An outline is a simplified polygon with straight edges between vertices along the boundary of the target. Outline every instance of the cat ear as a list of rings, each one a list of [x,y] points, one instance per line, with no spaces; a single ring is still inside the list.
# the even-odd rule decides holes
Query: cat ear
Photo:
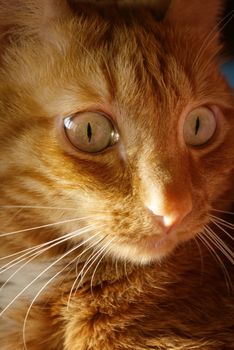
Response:
[[[222,13],[222,7],[223,1],[221,0],[185,0],[171,0],[170,4],[164,19],[165,21],[173,23],[180,23],[185,25],[189,25],[190,27],[194,27],[207,33],[207,34],[214,30],[218,22],[219,18]]]
[[[51,21],[63,18],[71,12],[66,0],[10,0],[12,1],[4,0],[0,0],[0,37],[4,35],[7,31],[9,33],[21,27],[21,34],[24,34],[24,32],[34,33],[36,32],[45,31],[47,26],[51,23]]]

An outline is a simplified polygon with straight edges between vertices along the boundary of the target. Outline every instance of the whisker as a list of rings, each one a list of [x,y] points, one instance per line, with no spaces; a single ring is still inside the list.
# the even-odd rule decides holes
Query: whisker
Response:
[[[79,208],[61,207],[43,206],[21,205],[0,205],[0,208],[3,209],[15,209],[19,208],[24,209],[45,209],[58,210],[62,210],[67,211],[65,210],[72,211],[79,211]]]
[[[78,274],[77,265],[76,267],[76,277],[74,281],[70,290],[69,296],[67,302],[67,310],[69,309],[71,300],[72,298],[73,291],[75,288],[75,286],[77,282],[81,275],[82,269]],[[89,263],[95,253],[93,250],[87,259],[85,263],[85,264]],[[77,287],[76,290],[75,289],[74,294],[77,292]],[[86,248],[86,253],[89,249],[91,248],[87,249]],[[103,239],[104,238],[100,239],[103,240]]]
[[[198,237],[211,254],[215,260],[219,264],[222,269],[222,270],[225,280],[228,291],[232,290],[232,284],[231,279],[227,270],[222,260],[216,252],[205,238],[204,236],[199,235],[196,237]],[[204,232],[203,233],[204,235]]]
[[[78,265],[80,261],[80,258],[83,256],[85,256],[85,253],[92,248],[102,240],[104,238],[99,239],[101,240],[96,241],[92,244],[90,245],[77,256],[79,257],[76,257],[75,271],[76,277],[78,273]],[[71,273],[72,270],[74,270],[74,266],[67,272],[70,273]],[[94,235],[93,238],[97,235],[101,233],[101,231],[98,231],[97,234]],[[66,274],[63,279],[63,281],[67,279],[66,278],[67,274]],[[99,225],[99,227],[101,227],[104,225]]]
[[[215,211],[221,213],[232,215],[234,215],[234,212],[226,211],[224,210],[212,209],[210,210]],[[230,201],[232,201],[231,199]]]
[[[29,251],[22,255],[12,260],[0,268],[0,274],[14,267],[15,266],[31,257],[36,255],[38,251],[40,251],[44,252],[48,249],[39,250],[45,246],[49,245],[51,243],[43,243],[45,244],[38,245],[35,247],[29,248],[28,247]],[[63,240],[64,236],[63,238],[61,237],[58,239],[53,241],[55,241],[61,243],[67,240],[71,237],[69,234],[69,237],[65,237],[67,238]],[[3,260],[5,258],[4,256]]]
[[[225,226],[225,227],[233,229],[234,227],[234,225],[228,223],[224,220],[217,218],[213,216],[211,216],[211,222],[219,228],[223,232],[232,240],[234,240],[234,237],[221,226]]]
[[[220,223],[221,224],[223,223],[229,226],[229,228],[233,228],[234,227],[234,223],[232,223],[223,218],[213,215],[210,215],[210,216],[212,219],[213,220]]]
[[[79,212],[80,214],[81,209],[79,208],[63,207],[49,206],[31,205],[0,205],[0,209],[16,209],[18,208],[22,210],[31,209],[38,209],[53,210],[70,211]],[[91,213],[95,213],[97,214],[101,213],[106,214],[106,212],[107,211],[98,209],[98,210],[88,208]]]
[[[74,282],[71,288],[68,299],[67,306],[67,310],[69,307],[70,302],[72,295],[72,293],[79,278],[78,269],[77,263],[76,265],[76,273],[77,277],[76,277]],[[101,237],[98,241],[93,243],[92,245],[88,247],[79,255],[78,260],[79,261],[81,256],[83,255],[89,250],[95,246],[99,243],[105,238]],[[93,253],[93,251],[91,255],[92,257]]]
[[[87,273],[93,265],[98,259],[106,249],[107,248],[109,247],[115,238],[115,237],[108,242],[100,249],[96,252],[90,260],[91,263],[86,270],[81,278],[76,290],[78,290],[80,287],[82,283],[84,278],[87,274]],[[110,249],[106,251],[105,256]]]
[[[211,245],[205,238],[204,235],[205,234],[203,231],[201,234],[200,232],[197,236],[205,246],[214,258],[220,265],[222,269],[226,283],[228,291],[232,290],[232,282],[229,274],[226,267],[221,259],[215,250]],[[213,241],[212,242],[213,244]]]
[[[128,273],[127,268],[127,260],[125,260],[124,267],[124,271],[126,279],[131,286],[131,280],[130,282]]]
[[[216,245],[216,246],[233,265],[234,263],[234,257],[233,253],[223,241],[211,230],[212,229],[207,227],[205,228],[206,236],[212,243]]]
[[[7,233],[0,234],[0,238],[2,237],[9,236],[14,234],[23,233],[30,231],[36,230],[38,229],[45,228],[62,224],[67,223],[73,222],[76,221],[80,221],[88,219],[93,218],[93,216],[86,216],[88,217],[76,218],[59,221],[55,223],[52,223],[44,225],[32,227],[25,229],[15,231]]]
[[[113,238],[102,247],[93,255],[91,257],[84,265],[78,276],[76,280],[78,281],[79,277],[81,277],[79,283],[76,288],[75,290],[75,294],[80,287],[82,283],[85,276],[90,269],[93,265],[95,262],[103,252],[111,244],[115,238]],[[87,266],[89,267],[87,268],[85,272],[86,265]],[[91,264],[89,266],[88,265],[91,261]]]
[[[213,221],[214,223],[214,221],[218,223],[222,226],[226,227],[226,228],[234,230],[232,229],[234,229],[234,225],[223,220],[219,219],[213,219],[212,223]],[[230,233],[226,232],[227,236],[231,237],[229,238],[233,240],[233,237]]]
[[[54,281],[56,277],[57,277],[64,271],[72,264],[76,261],[77,257],[76,257],[73,259],[66,265],[60,270],[51,278],[47,281],[44,285],[37,293],[30,304],[27,310],[27,312],[24,319],[23,328],[23,341],[24,349],[27,350],[26,337],[26,326],[27,320],[29,316],[31,310],[35,302],[40,295],[50,283]],[[79,248],[79,245],[69,251],[68,254],[64,254],[61,258],[60,260],[61,260],[66,256],[72,252]],[[50,268],[53,266],[51,265],[48,267]],[[55,262],[56,263],[57,263],[59,259]],[[44,271],[45,273],[45,270]]]
[[[66,241],[71,238],[76,237],[78,236],[76,235],[78,234],[74,233],[74,235],[70,237],[67,238],[67,237],[63,240],[56,243],[42,250],[35,254],[34,254],[23,264],[10,275],[8,279],[4,282],[0,288],[0,292],[8,282],[20,271],[27,265],[32,261],[42,254],[46,251],[47,251],[53,247],[54,247]],[[82,231],[82,235],[85,232],[89,232],[90,230]],[[97,235],[95,234],[93,237],[94,237]],[[5,269],[3,272],[6,271]],[[75,232],[77,231],[73,231]]]
[[[32,252],[36,251],[41,248],[50,244],[51,243],[61,240],[61,239],[71,235],[71,233],[67,234],[47,242],[36,245],[33,246],[17,252],[11,254],[6,256],[0,257],[0,260],[5,260],[15,256],[19,256],[0,268],[0,271],[7,266],[13,262],[14,262],[26,256],[31,254]],[[22,254],[24,255],[21,255]]]
[[[212,43],[215,38],[217,30],[219,29],[220,32],[224,29],[227,24],[231,21],[234,16],[234,10],[232,10],[224,17],[219,21],[209,33],[206,37],[201,46],[199,50],[193,63],[193,68],[199,65],[199,61],[202,56],[203,53],[207,44],[209,43],[209,45]],[[221,28],[220,26],[221,24]]]
[[[63,259],[77,249],[88,242],[89,241],[93,239],[93,236],[91,236],[83,242],[70,249],[68,252],[64,253],[61,257],[57,259],[51,264],[46,268],[35,278],[26,286],[22,289],[0,313],[0,317],[4,314],[13,303],[26,291],[27,291],[30,286],[34,283],[41,277],[50,269],[57,264]],[[77,257],[76,258],[77,260]]]
[[[90,285],[92,295],[93,293],[93,283],[95,275],[96,272],[100,264],[109,252],[111,250],[111,246],[109,249],[107,249],[100,259],[95,268],[92,275]]]
[[[57,245],[53,243],[55,243],[59,242],[59,244],[71,238],[80,236],[82,234],[90,230],[92,228],[96,226],[92,225],[89,225],[85,227],[74,231],[70,233],[63,236],[57,238],[48,242],[46,242],[28,249],[29,249],[26,253],[12,260],[0,268],[0,273],[2,273],[11,268],[19,263],[24,261],[29,257],[34,256],[37,252],[39,250],[44,247],[46,247],[51,244],[53,244],[48,248],[44,248],[43,252]],[[100,224],[99,227],[101,227]]]
[[[49,245],[51,243],[55,242],[71,235],[73,235],[74,232],[77,232],[77,230],[72,232],[52,240],[48,241],[47,242],[36,245],[33,246],[17,252],[11,254],[6,256],[0,257],[0,260],[3,260],[8,259],[14,256],[20,255],[20,254],[28,252],[32,252],[33,251],[41,248],[42,247]],[[89,225],[88,227],[90,227]],[[22,258],[22,255],[21,256]]]

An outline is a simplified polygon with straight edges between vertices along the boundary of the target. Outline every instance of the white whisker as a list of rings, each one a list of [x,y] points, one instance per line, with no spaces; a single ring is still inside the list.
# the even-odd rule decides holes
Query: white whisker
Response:
[[[82,283],[85,276],[90,269],[99,257],[108,246],[112,243],[115,238],[113,238],[109,241],[102,247],[93,255],[92,256],[85,264],[77,277],[77,282],[80,276],[80,281],[76,288],[75,293],[80,287]],[[91,263],[88,267],[88,265],[91,261]],[[85,270],[86,266],[88,268]]]
[[[0,238],[2,237],[9,236],[14,234],[23,233],[30,231],[36,230],[38,229],[45,228],[49,227],[63,224],[72,222],[85,220],[88,219],[93,218],[93,216],[86,216],[88,217],[76,218],[59,221],[57,222],[44,225],[32,227],[15,231],[10,232],[6,233],[0,234]]]
[[[212,211],[217,211],[215,212],[227,214],[234,215],[234,212],[226,211],[224,210],[212,209]]]
[[[70,291],[67,304],[67,310],[69,307],[70,302],[72,295],[72,293],[79,278],[78,269],[77,263],[76,265],[76,276],[78,277],[76,277],[74,282],[70,290]],[[79,261],[81,256],[83,255],[89,250],[101,242],[104,238],[102,236],[98,241],[93,243],[93,244],[88,247],[79,255],[78,260]],[[94,252],[92,252],[91,256],[93,256]],[[88,259],[89,261],[89,258]]]
[[[11,274],[8,279],[4,282],[0,288],[0,292],[8,282],[20,271],[27,265],[35,259],[46,251],[47,251],[53,247],[54,247],[66,241],[71,238],[76,237],[77,237],[76,233],[75,232],[77,231],[74,231],[74,235],[70,237],[64,239],[48,247],[41,250],[37,253],[32,255],[29,259]],[[86,230],[81,233],[86,233],[91,231],[89,227],[88,231],[86,227]],[[7,270],[5,269],[3,272],[4,272]],[[96,235],[95,233],[94,238]]]
[[[234,226],[234,224],[233,224],[222,218],[214,215],[210,215],[210,217],[214,220],[218,222],[223,223],[229,226],[231,227],[229,228],[233,228]]]
[[[221,269],[222,267],[222,272],[223,272],[227,287],[227,288],[230,292],[230,288],[232,291],[232,282],[229,274],[226,267],[223,262],[222,260],[217,253],[210,243],[205,238],[206,236],[206,238],[210,239],[209,235],[208,238],[204,232],[201,233],[200,232],[197,236],[205,246],[211,254],[220,265]],[[211,242],[213,243],[212,239]],[[204,236],[205,234],[205,237]]]
[[[110,248],[105,251],[105,252],[101,257],[94,270],[92,275],[90,285],[92,295],[93,293],[93,283],[95,275],[96,272],[101,262],[109,252],[111,250],[111,246]],[[99,254],[98,258],[100,256]]]
[[[214,216],[213,221],[218,223],[222,226],[224,226],[228,228],[233,230],[234,228],[234,224],[230,223],[227,221],[220,218],[215,218]],[[233,236],[230,234],[227,235],[232,239],[233,239]]]
[[[33,305],[34,304],[36,300],[45,289],[51,282],[71,265],[77,258],[76,256],[74,259],[73,259],[66,265],[60,270],[51,278],[50,278],[38,292],[35,297],[34,297],[27,310],[27,312],[24,319],[23,328],[23,341],[24,349],[27,350],[26,337],[26,325],[28,317]],[[78,245],[62,256],[60,259],[61,260],[69,254],[79,248],[79,245]],[[49,267],[50,268],[52,267],[52,263]],[[54,262],[57,263],[59,259]],[[42,271],[45,272],[45,271],[46,270]]]
[[[124,271],[126,279],[127,280],[129,284],[131,284],[131,280],[130,282],[127,269],[127,260],[125,260],[124,267]]]
[[[66,211],[79,212],[80,214],[81,208],[61,207],[52,206],[48,206],[24,205],[0,205],[0,209],[4,210],[5,209],[19,209],[19,211],[17,213],[25,209],[25,210],[30,209],[38,209],[53,210]],[[88,208],[91,213],[101,214],[99,213],[107,214],[105,210],[101,210],[99,209],[97,210]]]
[[[85,244],[89,241],[93,239],[93,236],[90,237],[78,245],[77,245],[71,249],[67,252],[63,254],[63,256],[54,261],[54,262],[45,269],[35,278],[26,286],[15,296],[12,300],[0,313],[0,318],[4,313],[25,291],[27,291],[30,286],[34,283],[50,269],[58,263],[68,255],[72,253],[75,250]]]
[[[233,228],[234,226],[234,224],[233,224],[226,220],[217,216],[211,215],[209,216],[214,220],[218,222],[223,223],[230,226],[230,228]]]
[[[63,236],[57,238],[48,242],[46,242],[40,245],[33,247],[28,251],[24,254],[12,260],[0,268],[0,274],[20,263],[24,261],[32,256],[35,256],[37,253],[37,251],[42,252],[44,252],[51,248],[57,246],[55,245],[60,244],[72,238],[77,237],[87,232],[91,229],[96,227],[94,225],[90,225],[83,228],[74,231],[70,233]],[[41,248],[45,248],[44,249],[41,250]],[[49,247],[46,246],[50,245]],[[101,227],[100,224],[99,227]],[[47,247],[48,248],[46,248],[43,247]]]
[[[215,233],[210,227],[206,227],[205,230],[207,234],[207,238],[209,236],[210,239],[216,246],[229,260],[233,265],[234,263],[234,254],[229,248]]]
[[[93,255],[89,262],[91,262],[91,263],[85,271],[83,271],[83,275],[81,274],[82,276],[78,285],[76,289],[77,290],[79,289],[82,283],[84,278],[87,274],[87,273],[93,265],[98,259],[106,249],[107,248],[109,247],[112,242],[113,242],[114,238],[112,238],[112,240],[108,242],[100,249],[96,252],[97,253]]]
[[[16,261],[21,258],[39,249],[43,248],[43,247],[60,240],[71,235],[76,231],[73,232],[68,234],[67,234],[52,240],[48,241],[47,242],[36,245],[33,246],[22,250],[2,257],[0,257],[0,260],[5,260],[15,256],[21,255],[10,262],[10,263]],[[20,254],[25,253],[22,255]],[[6,263],[5,267],[7,265]],[[2,266],[1,268],[3,268]]]
[[[229,225],[226,221],[221,219],[220,221],[218,218],[213,217],[212,219],[211,217],[211,222],[215,225],[231,239],[234,240],[234,237],[221,226],[225,226],[229,228],[233,228],[234,226],[229,226]]]
[[[79,211],[79,208],[60,207],[44,206],[40,206],[24,205],[22,206],[18,205],[0,205],[0,209],[15,209],[20,208],[21,210],[26,209],[43,209],[60,210],[67,211],[65,210],[72,211]]]
[[[204,52],[207,44],[211,44],[215,38],[217,30],[220,32],[224,29],[227,24],[231,21],[234,16],[234,9],[223,18],[219,21],[209,33],[206,37],[201,46],[193,63],[193,68],[199,65],[199,61],[202,56],[202,55]],[[221,27],[219,26],[222,25]]]

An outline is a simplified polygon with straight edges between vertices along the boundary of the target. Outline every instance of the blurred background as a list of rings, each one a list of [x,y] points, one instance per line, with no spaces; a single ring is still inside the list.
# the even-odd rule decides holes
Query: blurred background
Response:
[[[224,24],[223,32],[223,37],[225,45],[225,52],[224,50],[225,61],[228,61],[221,68],[224,74],[232,87],[234,88],[234,0],[226,0],[226,4],[225,11],[224,15],[225,19],[220,26],[222,27]]]

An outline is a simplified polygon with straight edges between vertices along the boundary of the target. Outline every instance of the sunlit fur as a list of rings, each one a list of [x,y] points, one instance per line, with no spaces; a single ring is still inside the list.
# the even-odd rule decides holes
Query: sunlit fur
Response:
[[[163,20],[159,21],[157,14],[161,1],[154,10],[153,2],[114,1],[102,2],[57,1],[15,0],[11,2],[0,0],[0,249],[0,305],[2,309],[0,323],[0,338],[1,350],[54,350],[126,350],[167,349],[232,350],[234,342],[233,327],[234,307],[232,289],[233,267],[231,207],[234,197],[233,183],[234,111],[233,95],[219,70],[221,47],[218,30],[228,19],[218,23],[223,1],[213,0],[172,0]],[[101,153],[89,154],[75,149],[67,140],[63,131],[63,118],[81,111],[100,111],[111,117],[120,134],[120,142]],[[200,105],[218,109],[218,125],[216,134],[209,144],[196,148],[188,147],[183,140],[183,120],[190,111]],[[165,233],[160,217],[179,212],[187,212],[174,230]]]

